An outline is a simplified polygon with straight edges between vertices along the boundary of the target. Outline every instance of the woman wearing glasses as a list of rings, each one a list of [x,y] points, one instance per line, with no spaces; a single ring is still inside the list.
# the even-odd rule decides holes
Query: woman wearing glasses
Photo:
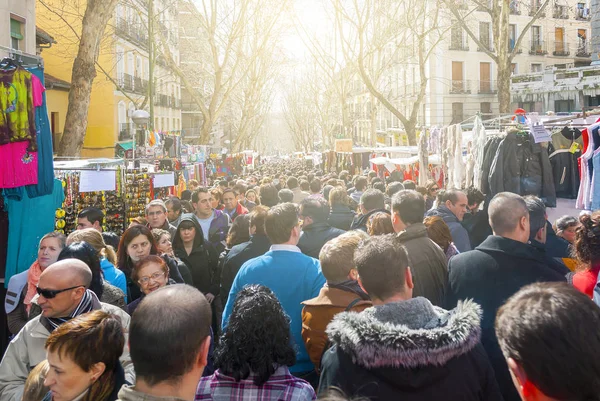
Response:
[[[169,269],[166,263],[161,257],[154,255],[150,255],[138,261],[134,267],[131,276],[132,280],[138,285],[143,295],[141,297],[127,305],[127,311],[131,316],[144,296],[160,288],[170,284],[175,284],[174,280],[169,280]]]
[[[119,318],[99,310],[78,316],[63,324],[53,331],[46,341],[46,352],[49,369],[43,383],[51,390],[42,401],[113,401],[118,399],[117,393],[126,382],[124,372],[119,360],[122,354],[125,343],[125,338]]]
[[[56,232],[51,232],[42,237],[39,246],[37,259],[28,270],[19,274],[12,276],[9,281],[6,299],[5,300],[5,310],[7,314],[8,327],[12,334],[16,334],[22,329],[32,316],[30,314],[32,304],[32,300],[36,294],[36,288],[38,284],[40,275],[48,266],[57,261],[59,254],[65,246],[66,238],[64,234]]]

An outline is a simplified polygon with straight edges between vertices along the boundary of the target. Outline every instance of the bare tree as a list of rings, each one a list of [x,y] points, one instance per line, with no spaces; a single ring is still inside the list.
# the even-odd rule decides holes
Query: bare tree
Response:
[[[317,136],[317,111],[311,95],[308,89],[311,84],[310,79],[302,79],[296,78],[291,82],[286,84],[286,96],[283,105],[283,109],[287,125],[291,133],[295,148],[300,151],[309,152],[313,150],[314,143]]]
[[[347,60],[356,64],[361,78],[369,92],[400,121],[406,132],[410,145],[416,145],[416,133],[419,114],[426,92],[428,81],[427,68],[428,62],[436,47],[443,38],[443,31],[439,25],[440,9],[429,1],[387,0],[330,0],[336,11],[336,27],[342,39],[342,49]],[[410,99],[405,99],[406,111],[402,110],[390,95],[384,78],[389,67],[404,63],[415,63],[418,69],[418,88]]]
[[[500,114],[506,114],[510,112],[510,79],[512,71],[512,62],[514,58],[520,51],[522,42],[532,25],[540,18],[544,16],[545,10],[550,0],[532,2],[528,12],[531,18],[521,30],[520,34],[514,43],[511,43],[509,17],[514,12],[511,0],[443,0],[458,24],[464,29],[481,50],[485,52],[497,65],[497,77],[499,110]],[[472,15],[476,11],[481,11],[490,15],[491,19],[493,42],[493,47],[488,43],[483,43],[480,37],[476,36],[470,24],[473,20]],[[521,2],[521,7],[526,7],[525,2]]]

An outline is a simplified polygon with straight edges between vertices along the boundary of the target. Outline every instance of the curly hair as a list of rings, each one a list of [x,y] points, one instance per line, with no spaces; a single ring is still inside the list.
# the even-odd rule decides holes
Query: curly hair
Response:
[[[290,342],[290,321],[274,293],[267,287],[260,285],[250,285],[243,288],[237,295],[229,322],[215,351],[214,358],[215,367],[219,369],[225,374],[239,381],[247,378],[251,372],[255,375],[254,382],[258,387],[267,382],[278,366],[293,366],[296,361],[296,354]]]
[[[389,214],[382,212],[377,212],[369,217],[367,224],[367,231],[369,235],[373,236],[389,234],[394,233],[394,230],[391,219]]]
[[[427,230],[427,234],[431,240],[441,247],[444,252],[447,252],[448,248],[452,242],[452,237],[448,226],[443,219],[438,216],[429,216],[424,219],[424,224]]]
[[[577,261],[589,268],[599,263],[600,261],[600,211],[596,211],[591,214],[585,214],[580,217],[581,226],[577,230],[574,245],[574,256],[576,257]]]

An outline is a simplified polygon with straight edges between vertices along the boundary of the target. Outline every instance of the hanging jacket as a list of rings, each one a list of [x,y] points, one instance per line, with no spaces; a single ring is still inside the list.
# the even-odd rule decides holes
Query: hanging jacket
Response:
[[[181,225],[178,227],[176,235],[173,241],[173,249],[175,254],[189,269],[191,273],[194,286],[200,291],[205,294],[210,293],[216,296],[219,294],[220,281],[217,272],[218,256],[215,250],[209,243],[205,243],[201,227],[194,215],[188,213],[182,217],[182,221],[188,221],[193,223],[196,231],[193,247],[189,256],[180,237]]]
[[[577,129],[570,129],[566,126],[561,132],[553,135],[552,140],[548,147],[549,157],[552,169],[552,174],[556,191],[556,196],[561,198],[576,199],[578,194],[580,182],[580,177],[577,159],[581,156],[581,152],[583,148],[583,140],[581,132]]]
[[[497,137],[491,137],[486,144],[484,148],[484,158],[482,163],[481,180],[480,185],[482,193],[489,195],[485,198],[490,200],[492,196],[489,196],[490,192],[489,179],[489,175],[493,161],[497,152],[499,146],[503,138]]]
[[[507,134],[500,144],[489,173],[490,195],[494,195],[501,192],[510,192],[522,195],[534,195],[540,197],[548,207],[556,207],[556,196],[552,171],[547,151],[539,144],[535,144],[532,134],[523,135],[513,131]]]

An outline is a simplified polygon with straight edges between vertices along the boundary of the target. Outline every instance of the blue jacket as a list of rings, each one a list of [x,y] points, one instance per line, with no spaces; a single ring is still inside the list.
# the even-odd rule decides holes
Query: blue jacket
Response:
[[[261,284],[271,289],[279,300],[284,310],[290,316],[290,327],[297,352],[297,360],[295,365],[290,368],[292,373],[306,372],[314,370],[314,366],[309,357],[302,338],[302,302],[314,298],[318,295],[326,280],[322,274],[319,261],[303,254],[299,250],[295,252],[290,250],[271,250],[264,255],[250,260],[243,265],[234,280],[223,315],[222,327],[225,331],[238,292],[245,286],[251,284]]]
[[[125,303],[127,303],[127,281],[124,273],[116,268],[113,264],[109,262],[106,258],[101,258],[100,264],[105,280],[111,284],[122,290],[125,295]]]
[[[432,209],[426,213],[426,216],[440,216],[448,226],[454,243],[457,249],[462,253],[472,250],[468,232],[459,221],[455,215],[444,205],[440,205],[437,209]]]

